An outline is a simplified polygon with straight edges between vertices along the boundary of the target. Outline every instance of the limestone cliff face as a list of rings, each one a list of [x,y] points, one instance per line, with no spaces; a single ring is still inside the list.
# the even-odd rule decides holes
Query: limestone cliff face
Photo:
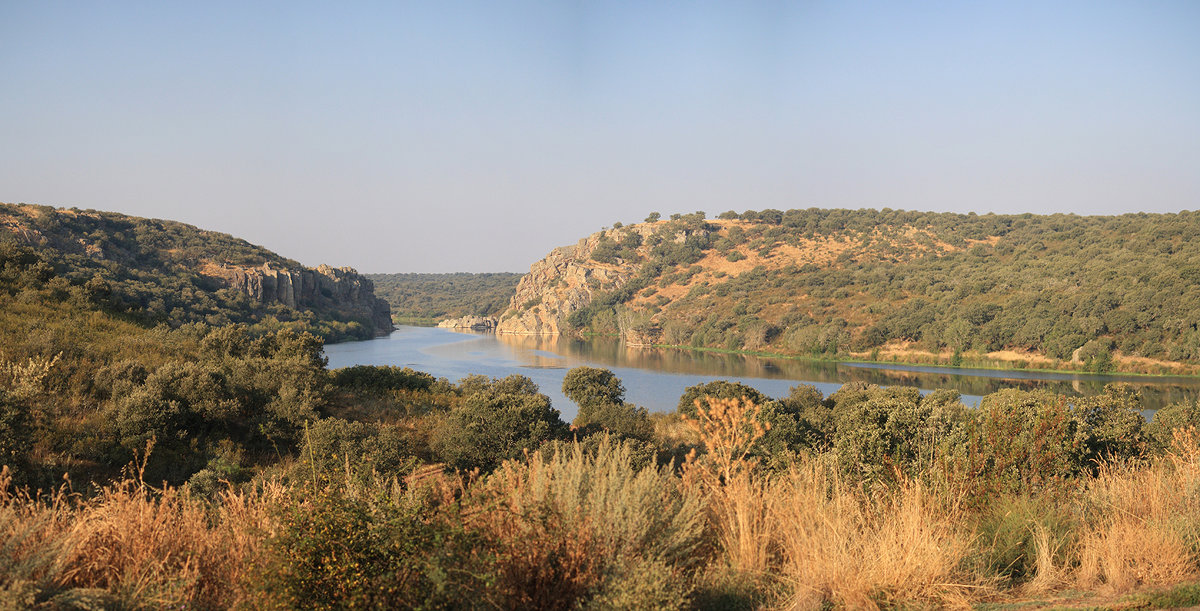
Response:
[[[253,302],[265,304],[277,303],[293,308],[311,307],[342,310],[355,314],[368,316],[379,334],[390,332],[393,328],[389,306],[384,300],[375,296],[373,282],[348,267],[334,268],[324,264],[316,268],[278,269],[266,262],[261,267],[221,266],[210,264],[201,269],[202,274],[219,279],[229,287],[248,296]]]
[[[611,263],[601,263],[591,258],[603,238],[619,241],[632,234],[645,238],[653,233],[654,227],[648,224],[641,224],[594,234],[573,245],[556,248],[543,259],[533,264],[529,272],[519,282],[514,296],[496,328],[497,333],[523,335],[558,335],[565,330],[567,317],[572,313],[587,306],[597,293],[619,289],[637,274],[641,264],[618,259]],[[638,251],[643,255],[649,248],[643,245]]]

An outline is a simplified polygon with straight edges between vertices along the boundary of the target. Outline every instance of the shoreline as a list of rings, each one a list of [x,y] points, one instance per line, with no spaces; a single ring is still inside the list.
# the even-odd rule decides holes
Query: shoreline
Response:
[[[817,363],[864,365],[878,366],[878,368],[916,367],[937,370],[925,373],[942,373],[953,374],[959,371],[995,371],[1034,374],[1051,374],[1085,378],[1127,377],[1155,379],[1179,378],[1189,380],[1200,380],[1200,373],[1149,373],[1118,370],[1099,372],[1075,369],[1016,367],[1001,359],[987,359],[989,364],[980,364],[981,357],[964,357],[964,363],[956,366],[940,362],[922,362],[914,360],[875,360],[850,356],[835,358],[808,356],[765,351],[665,344],[635,344],[626,342],[626,346],[645,349],[650,348],[738,355]],[[395,325],[419,327],[436,327],[436,322],[428,324],[425,319],[394,320]],[[618,334],[584,333],[581,338],[606,338],[621,339]],[[563,334],[553,334],[545,337],[557,337]],[[965,373],[962,375],[980,375],[973,373]]]
[[[1041,373],[1077,376],[1108,377],[1177,378],[1192,379],[1200,379],[1200,373],[1155,373],[1133,372],[1117,370],[1104,372],[1097,372],[1074,369],[1061,369],[1003,366],[1001,361],[991,365],[967,364],[957,365],[899,360],[874,360],[851,357],[839,358],[831,358],[793,355],[763,351],[657,344],[644,344],[635,347],[662,348],[680,350],[726,354],[739,354],[759,357],[820,363],[878,365],[882,368],[899,366],[906,367],[921,367],[941,370],[948,374],[959,370],[978,371],[1006,371],[1036,374]],[[598,337],[602,335],[592,335]]]

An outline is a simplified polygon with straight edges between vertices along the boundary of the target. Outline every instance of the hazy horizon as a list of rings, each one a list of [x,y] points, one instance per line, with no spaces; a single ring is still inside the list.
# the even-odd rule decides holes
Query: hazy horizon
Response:
[[[309,265],[353,266],[362,272],[522,272],[550,250],[617,222],[639,223],[646,215],[820,207],[972,212],[1112,214],[1200,209],[1200,3],[1134,3],[708,3],[684,8],[664,4],[460,3],[323,6],[312,3],[170,6],[153,3],[8,3],[0,7],[0,64],[7,94],[0,98],[0,201],[96,209],[176,220],[232,234]]]

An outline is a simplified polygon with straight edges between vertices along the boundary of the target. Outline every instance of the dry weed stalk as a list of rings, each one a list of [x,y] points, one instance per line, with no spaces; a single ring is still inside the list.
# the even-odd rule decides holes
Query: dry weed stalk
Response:
[[[696,432],[707,453],[702,458],[691,452],[685,464],[683,484],[690,489],[699,491],[706,500],[709,517],[729,566],[736,571],[762,576],[769,572],[773,559],[773,501],[776,497],[771,479],[757,470],[758,459],[750,456],[753,446],[771,427],[760,418],[762,408],[750,400],[707,397],[695,401],[696,417],[684,417],[684,422]]]

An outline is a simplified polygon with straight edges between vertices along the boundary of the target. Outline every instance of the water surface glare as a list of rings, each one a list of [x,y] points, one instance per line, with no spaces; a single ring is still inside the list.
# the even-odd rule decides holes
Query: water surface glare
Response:
[[[578,408],[561,393],[562,380],[569,369],[583,365],[611,369],[626,386],[626,400],[654,411],[672,411],[687,387],[714,380],[737,380],[773,397],[785,397],[793,385],[812,384],[827,396],[849,381],[862,381],[882,385],[916,386],[924,392],[941,388],[958,389],[967,405],[977,405],[980,397],[1003,388],[1043,389],[1069,395],[1090,395],[1100,393],[1107,382],[1128,381],[1141,391],[1144,409],[1151,411],[1179,400],[1200,397],[1200,379],[1044,373],[1029,371],[960,369],[920,366],[824,362],[658,348],[631,347],[614,338],[579,339],[466,333],[439,328],[402,326],[387,337],[370,340],[326,345],[330,369],[356,365],[392,365],[416,369],[455,382],[472,373],[500,378],[516,373],[531,378],[569,422]]]

